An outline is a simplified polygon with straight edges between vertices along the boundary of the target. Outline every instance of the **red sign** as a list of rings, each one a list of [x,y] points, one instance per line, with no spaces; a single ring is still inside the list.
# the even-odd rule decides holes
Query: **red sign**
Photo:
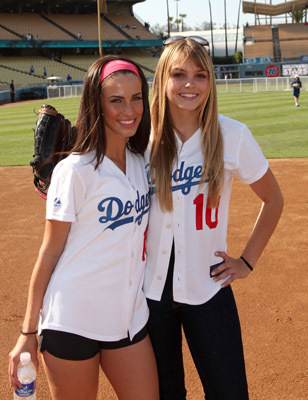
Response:
[[[267,66],[265,70],[265,75],[268,77],[275,77],[279,76],[279,67],[275,66],[277,65],[272,64],[268,66]]]

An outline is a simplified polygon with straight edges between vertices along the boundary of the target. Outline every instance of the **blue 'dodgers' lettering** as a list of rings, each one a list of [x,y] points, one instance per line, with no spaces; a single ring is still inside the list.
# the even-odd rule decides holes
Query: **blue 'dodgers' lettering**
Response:
[[[186,162],[182,161],[179,167],[173,171],[171,178],[172,187],[172,191],[181,191],[185,195],[189,194],[191,190],[191,187],[195,186],[200,184],[202,173],[202,167],[203,166],[199,165],[195,167],[191,166],[185,168],[185,163]],[[152,196],[155,192],[155,180],[151,189]],[[147,173],[149,184],[151,183],[150,180],[149,173]],[[208,182],[208,179],[204,179],[204,183]],[[149,165],[146,166],[149,168]]]
[[[98,209],[103,215],[99,218],[99,222],[105,224],[111,222],[105,229],[109,229],[114,230],[118,227],[126,224],[135,222],[139,225],[141,224],[143,216],[149,211],[149,193],[140,196],[139,191],[137,191],[137,197],[134,205],[130,200],[123,204],[122,200],[116,197],[109,197],[101,201],[98,205]],[[134,215],[132,215],[134,207],[136,216],[135,221],[134,220]]]

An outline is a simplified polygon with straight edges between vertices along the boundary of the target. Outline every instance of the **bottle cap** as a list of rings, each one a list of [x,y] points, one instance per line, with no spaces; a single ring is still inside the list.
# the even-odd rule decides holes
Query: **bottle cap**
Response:
[[[24,352],[20,354],[20,361],[22,365],[25,365],[31,362],[31,354],[28,352]]]

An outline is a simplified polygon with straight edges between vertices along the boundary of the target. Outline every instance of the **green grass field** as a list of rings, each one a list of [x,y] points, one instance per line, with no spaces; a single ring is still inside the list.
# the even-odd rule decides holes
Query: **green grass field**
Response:
[[[246,123],[251,130],[267,158],[308,158],[308,92],[302,91],[300,98],[300,107],[295,108],[292,93],[288,92],[228,93],[218,93],[219,113]],[[74,124],[76,119],[80,98],[64,99],[41,100],[33,102],[21,103],[0,107],[0,166],[19,165],[28,165],[32,157],[34,145],[34,138],[33,131],[37,117],[33,110],[37,112],[42,104],[47,103],[52,105]]]

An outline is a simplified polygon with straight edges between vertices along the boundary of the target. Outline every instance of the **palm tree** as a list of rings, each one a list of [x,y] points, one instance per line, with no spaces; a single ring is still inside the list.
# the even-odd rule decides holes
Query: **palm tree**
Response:
[[[179,25],[181,24],[182,20],[181,19],[177,19],[173,22],[176,24],[177,28],[177,32],[179,32]]]
[[[292,18],[292,22],[298,23],[303,22],[304,19],[306,15],[307,10],[298,10],[291,12],[290,15]]]
[[[172,31],[173,21],[173,17],[172,16],[168,18],[168,25],[169,31],[173,32]]]
[[[175,0],[176,2],[176,19],[175,23],[177,24],[177,32],[179,32],[179,23],[181,22],[178,17],[178,2],[181,0]]]
[[[182,24],[181,29],[182,33],[184,30],[184,18],[188,17],[187,16],[187,14],[179,14],[179,15],[181,18],[181,24]]]
[[[170,23],[169,8],[169,4],[168,0],[166,0],[167,12],[167,18],[168,34],[168,39],[170,36]]]

